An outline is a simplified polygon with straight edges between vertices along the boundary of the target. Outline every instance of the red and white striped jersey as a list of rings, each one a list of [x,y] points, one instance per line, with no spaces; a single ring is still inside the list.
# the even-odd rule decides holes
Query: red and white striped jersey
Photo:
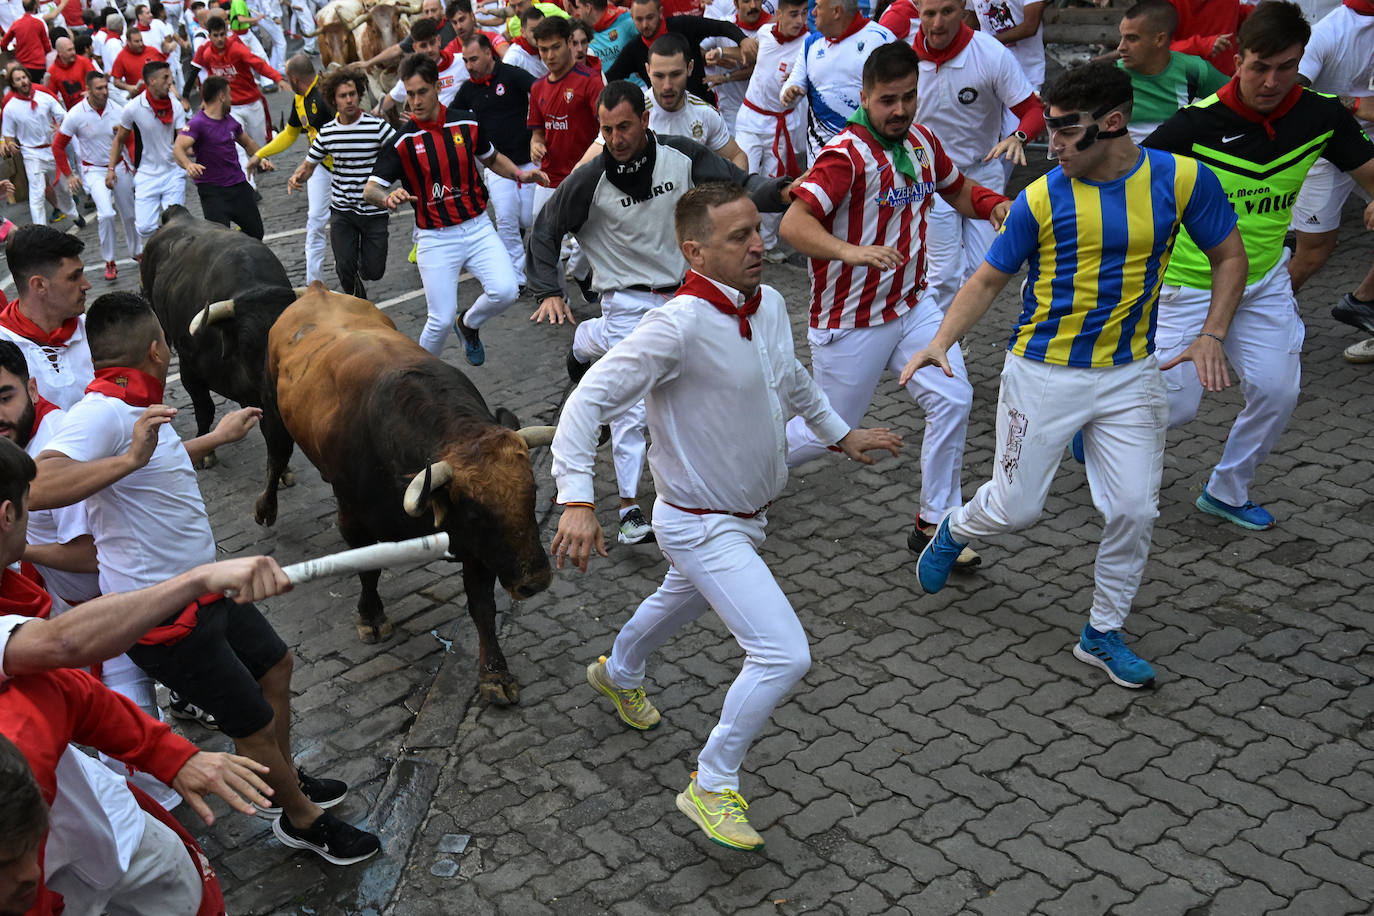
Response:
[[[897,171],[891,153],[863,126],[851,123],[827,143],[793,196],[807,203],[813,214],[833,235],[857,246],[882,245],[897,248],[906,258],[896,270],[849,266],[840,261],[809,259],[812,292],[810,326],[817,328],[839,329],[871,327],[896,319],[915,305],[926,285],[925,240],[928,211],[935,193],[959,191],[964,179],[931,130],[914,123],[903,145],[917,173],[916,179]]]

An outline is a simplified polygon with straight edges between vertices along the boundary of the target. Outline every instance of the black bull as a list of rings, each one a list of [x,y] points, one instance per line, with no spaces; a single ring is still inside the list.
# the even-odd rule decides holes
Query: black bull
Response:
[[[272,323],[297,296],[282,264],[265,243],[212,222],[195,218],[185,207],[173,205],[162,215],[162,224],[144,248],[139,281],[162,326],[168,342],[178,355],[181,381],[191,399],[199,436],[209,432],[215,412],[211,391],[243,406],[262,407],[265,401],[267,336]],[[233,299],[234,321],[207,323],[193,334],[191,322],[211,304]],[[275,438],[287,436],[279,421],[264,416],[262,431],[270,449]],[[215,462],[212,452],[202,466],[209,467]],[[283,483],[290,485],[290,474],[284,471]]]

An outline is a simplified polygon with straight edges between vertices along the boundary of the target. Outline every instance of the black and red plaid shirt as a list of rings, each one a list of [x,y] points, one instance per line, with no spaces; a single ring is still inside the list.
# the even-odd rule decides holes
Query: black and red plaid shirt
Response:
[[[387,187],[397,181],[414,197],[415,220],[418,229],[435,229],[456,225],[483,214],[487,205],[487,195],[481,176],[482,160],[495,154],[494,146],[482,135],[472,112],[449,110],[440,122],[406,122],[393,145],[381,151],[370,178]]]

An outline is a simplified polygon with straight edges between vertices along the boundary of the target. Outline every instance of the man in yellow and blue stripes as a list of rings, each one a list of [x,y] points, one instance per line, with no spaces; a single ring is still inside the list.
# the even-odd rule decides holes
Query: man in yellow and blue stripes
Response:
[[[1154,669],[1122,643],[1120,634],[1147,561],[1160,484],[1168,407],[1161,367],[1153,354],[1156,308],[1163,277],[1179,229],[1184,226],[1212,265],[1211,306],[1198,338],[1164,368],[1192,361],[1202,386],[1214,391],[1230,385],[1221,345],[1244,286],[1247,262],[1233,210],[1216,176],[1194,159],[1137,147],[1126,133],[1133,103],[1130,77],[1114,66],[1090,64],[1067,72],[1044,91],[1051,152],[1060,165],[1020,193],[984,262],[960,291],[928,349],[914,354],[901,375],[903,384],[923,365],[951,372],[946,351],[976,323],[1024,262],[1029,264],[1022,311],[1013,329],[999,394],[994,475],[967,504],[948,515],[918,561],[918,579],[926,592],[939,591],[967,541],[1026,528],[1037,520],[1065,448],[1080,427],[1084,434],[1087,479],[1105,525],[1095,567],[1095,589],[1088,623],[1073,650],[1078,659],[1104,669],[1114,683],[1135,689],[1153,682]]]

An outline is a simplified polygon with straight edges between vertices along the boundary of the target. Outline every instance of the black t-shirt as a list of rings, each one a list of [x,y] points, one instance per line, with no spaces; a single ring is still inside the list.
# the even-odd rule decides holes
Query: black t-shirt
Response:
[[[687,15],[668,16],[665,21],[667,31],[683,35],[688,40],[692,55],[692,67],[687,79],[686,90],[713,104],[717,104],[716,94],[705,83],[706,66],[701,46],[702,42],[711,37],[724,37],[739,43],[749,37],[736,24],[701,16]],[[637,76],[648,84],[646,72],[648,57],[648,47],[640,36],[636,35],[605,72],[607,82]]]
[[[461,110],[474,112],[485,137],[503,154],[518,166],[528,163],[531,132],[527,126],[530,90],[536,79],[525,70],[497,61],[490,77],[481,84],[471,79],[462,84],[449,108],[450,112]]]

